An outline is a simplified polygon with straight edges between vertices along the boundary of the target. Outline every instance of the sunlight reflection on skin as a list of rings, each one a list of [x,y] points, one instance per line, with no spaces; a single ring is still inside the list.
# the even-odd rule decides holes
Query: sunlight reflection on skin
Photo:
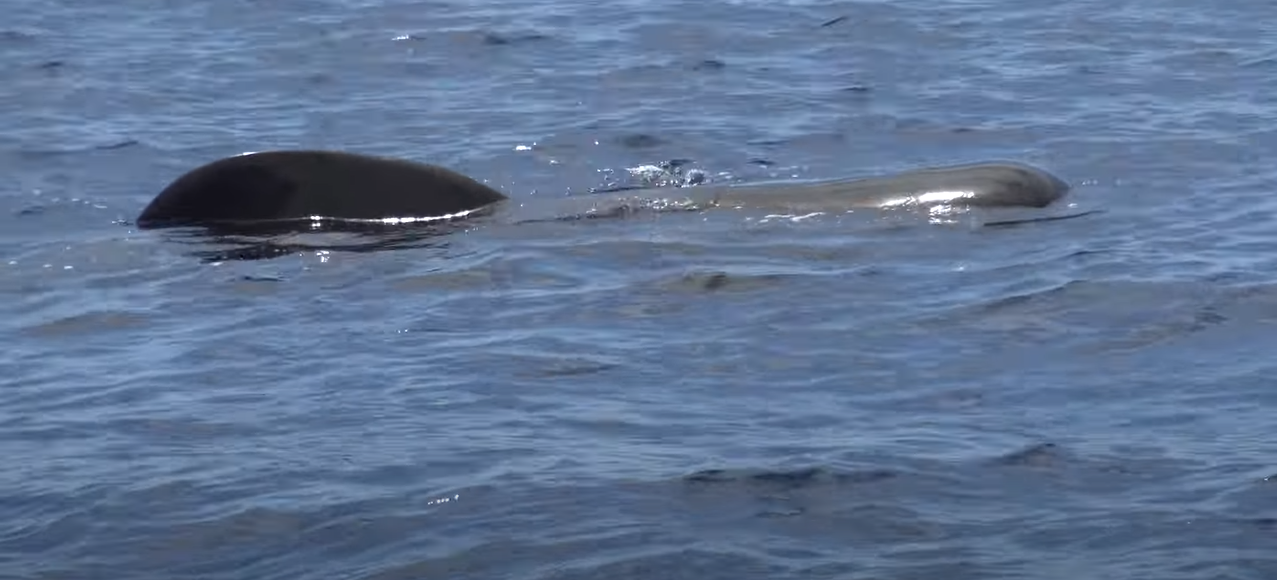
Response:
[[[485,208],[480,208],[436,216],[416,217],[399,217],[368,219],[350,218],[335,218],[317,215],[308,216],[312,229],[321,229],[326,222],[339,221],[349,223],[360,223],[394,225],[447,221],[462,218],[478,212]]]
[[[883,203],[880,207],[887,208],[910,206],[932,206],[927,208],[928,222],[934,224],[956,223],[958,215],[969,210],[953,205],[953,202],[965,199],[972,199],[976,197],[975,192],[967,190],[942,191],[928,192],[921,195],[907,196]]]
[[[915,196],[906,196],[896,200],[885,202],[881,206],[888,207],[907,205],[949,204],[956,200],[969,199],[976,198],[975,191],[952,190],[954,191],[940,191],[930,192]]]

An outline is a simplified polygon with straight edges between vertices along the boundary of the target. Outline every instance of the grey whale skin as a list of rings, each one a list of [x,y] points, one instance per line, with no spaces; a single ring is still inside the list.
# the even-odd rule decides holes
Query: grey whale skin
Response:
[[[135,221],[139,228],[244,224],[314,219],[379,221],[396,218],[456,218],[495,213],[509,197],[463,174],[430,164],[337,151],[299,150],[249,153],[220,159],[192,170],[173,181],[154,198]],[[1046,207],[1069,192],[1069,185],[1042,169],[1017,163],[999,162],[925,168],[876,177],[808,182],[659,188],[624,191],[619,208],[661,200],[683,208],[728,207],[813,211],[946,205],[981,207]],[[591,213],[609,199],[607,193],[556,198],[549,209],[552,213]]]

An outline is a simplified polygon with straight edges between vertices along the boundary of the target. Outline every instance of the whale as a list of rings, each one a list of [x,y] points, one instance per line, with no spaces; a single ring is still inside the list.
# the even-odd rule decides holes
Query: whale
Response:
[[[901,209],[947,207],[1047,207],[1069,193],[1069,184],[1043,169],[1019,162],[997,161],[917,168],[885,175],[812,181],[666,187],[551,198],[539,208],[529,209],[533,202],[516,201],[491,186],[445,167],[417,161],[332,150],[281,150],[247,153],[214,160],[182,174],[161,190],[134,220],[139,229],[197,226],[226,228],[293,222],[368,223],[389,224],[467,220],[504,215],[515,221],[624,214],[636,208],[705,210],[717,208],[740,208],[795,212],[848,211],[860,208]]]

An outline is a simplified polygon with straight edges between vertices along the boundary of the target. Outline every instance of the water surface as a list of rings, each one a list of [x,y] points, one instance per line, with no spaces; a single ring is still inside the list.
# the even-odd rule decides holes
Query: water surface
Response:
[[[602,8],[580,3],[332,1],[140,3],[10,2],[0,29],[0,294],[4,345],[0,449],[10,460],[0,479],[0,576],[15,578],[311,579],[521,578],[1269,578],[1277,573],[1273,357],[1277,295],[1273,212],[1277,64],[1269,4],[1249,0],[1209,9],[1190,2],[618,2]],[[917,166],[1003,158],[1039,164],[1075,185],[1057,211],[1103,210],[1086,218],[1003,228],[983,228],[984,214],[930,220],[867,212],[797,216],[748,211],[640,213],[625,219],[486,226],[369,251],[361,238],[294,236],[270,259],[241,260],[234,246],[133,229],[130,221],[162,186],[197,164],[245,150],[329,147],[435,162],[484,180],[524,204],[642,180],[627,169],[664,163],[705,172],[711,184],[876,175]]]

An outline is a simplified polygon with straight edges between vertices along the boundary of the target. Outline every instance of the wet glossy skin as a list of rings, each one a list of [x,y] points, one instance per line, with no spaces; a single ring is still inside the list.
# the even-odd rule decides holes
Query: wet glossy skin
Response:
[[[329,151],[280,151],[248,154],[222,159],[192,170],[165,188],[142,212],[136,222],[142,228],[194,225],[210,225],[321,218],[376,221],[403,218],[454,218],[492,211],[508,199],[505,195],[473,179],[441,167],[408,161]],[[574,213],[611,201],[649,203],[666,200],[697,208],[738,207],[803,212],[864,208],[909,208],[941,205],[991,207],[1045,207],[1068,193],[1069,185],[1041,169],[1017,163],[985,163],[913,170],[879,177],[799,183],[770,183],[735,186],[707,186],[629,191],[620,196],[605,194],[557,199],[541,212]]]

